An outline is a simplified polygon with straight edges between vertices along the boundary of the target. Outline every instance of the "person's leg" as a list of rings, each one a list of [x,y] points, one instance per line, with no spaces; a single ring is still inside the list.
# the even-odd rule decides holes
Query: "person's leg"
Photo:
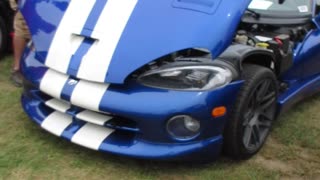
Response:
[[[19,12],[17,12],[17,13],[14,20],[14,28],[15,34],[13,38],[13,42],[14,60],[12,70],[11,79],[15,86],[21,87],[22,85],[22,76],[20,72],[20,60],[23,54],[24,50],[25,47],[27,43],[27,39],[30,39],[30,36],[28,28],[21,13]]]
[[[20,60],[22,56],[24,49],[27,43],[27,40],[26,42],[25,38],[15,35],[13,39],[13,43],[14,49],[13,47],[14,55],[14,60],[13,67],[13,71],[19,71],[20,69]]]

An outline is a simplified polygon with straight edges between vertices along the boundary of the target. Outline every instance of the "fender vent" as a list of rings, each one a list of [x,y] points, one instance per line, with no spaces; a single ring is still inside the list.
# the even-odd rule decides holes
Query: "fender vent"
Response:
[[[213,14],[217,8],[221,1],[222,0],[174,0],[173,3],[173,7],[178,8],[187,9],[192,10],[209,14]]]
[[[214,0],[176,0],[179,2],[183,3],[187,3],[196,4],[204,6],[211,7],[214,5]]]

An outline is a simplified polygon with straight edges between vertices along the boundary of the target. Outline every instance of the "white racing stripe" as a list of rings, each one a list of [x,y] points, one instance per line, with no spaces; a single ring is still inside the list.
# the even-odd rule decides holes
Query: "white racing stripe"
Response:
[[[109,85],[110,84],[94,83],[88,81],[82,80],[80,81],[79,81],[74,90],[71,97],[71,103],[77,106],[79,106],[83,108],[95,111],[99,111],[99,105],[101,100]]]
[[[88,123],[85,125],[79,130],[77,132],[72,138],[71,140],[72,142],[86,147],[91,149],[98,150],[100,146],[104,139],[108,137],[114,130],[112,129],[96,125],[89,123]]]
[[[77,76],[77,77],[89,80],[100,82],[104,82],[105,78],[110,62],[115,51],[122,34],[131,15],[137,3],[137,0],[108,0],[107,4],[102,12],[94,30],[93,29],[92,38],[98,39],[92,46],[86,56],[83,57]]]
[[[56,111],[52,113],[42,122],[41,127],[48,131],[57,136],[61,136],[61,135],[66,128],[72,123],[72,117],[66,114],[64,114]]]
[[[77,118],[81,120],[83,120],[91,123],[94,124],[103,126],[105,123],[111,119],[112,119],[112,117],[105,115],[100,114],[92,111],[86,110],[84,111],[83,111],[77,114],[76,117]]]
[[[69,77],[63,74],[62,74],[50,69],[49,68],[43,77],[40,84],[40,90],[49,95],[58,99],[60,99],[60,96],[62,91],[65,84]]]
[[[96,0],[87,0],[83,1],[79,0],[71,0],[69,5],[58,27],[53,40],[50,46],[45,64],[49,67],[63,73],[66,73],[72,56],[77,50],[81,44],[84,38],[73,34],[80,34],[89,15],[93,7]]]
[[[51,99],[45,102],[45,104],[51,108],[60,112],[64,113],[69,109],[70,109],[71,106],[70,103],[67,102],[63,100],[53,99]]]

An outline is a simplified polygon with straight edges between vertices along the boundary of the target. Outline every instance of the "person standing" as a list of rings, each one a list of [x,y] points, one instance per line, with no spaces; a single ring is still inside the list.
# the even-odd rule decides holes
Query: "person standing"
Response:
[[[12,9],[17,13],[15,13],[14,22],[14,28],[13,45],[14,59],[11,76],[10,78],[13,83],[18,87],[22,87],[22,76],[20,72],[20,60],[22,56],[25,47],[27,43],[31,38],[31,36],[27,25],[22,14],[21,13],[18,8],[18,0],[10,0],[10,5]]]

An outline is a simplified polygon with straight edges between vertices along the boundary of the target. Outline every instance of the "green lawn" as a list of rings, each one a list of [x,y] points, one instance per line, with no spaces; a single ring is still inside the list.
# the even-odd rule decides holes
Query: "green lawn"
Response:
[[[238,162],[232,161],[226,158],[221,158],[214,162],[206,164],[184,163],[171,163],[144,161],[114,156],[97,152],[83,148],[56,137],[42,130],[32,122],[28,118],[23,112],[19,102],[21,89],[14,87],[9,80],[12,57],[7,57],[0,61],[0,179],[103,179],[207,179],[320,179],[320,96],[316,96],[300,103],[278,119],[273,131],[266,145],[258,155],[248,161]]]

